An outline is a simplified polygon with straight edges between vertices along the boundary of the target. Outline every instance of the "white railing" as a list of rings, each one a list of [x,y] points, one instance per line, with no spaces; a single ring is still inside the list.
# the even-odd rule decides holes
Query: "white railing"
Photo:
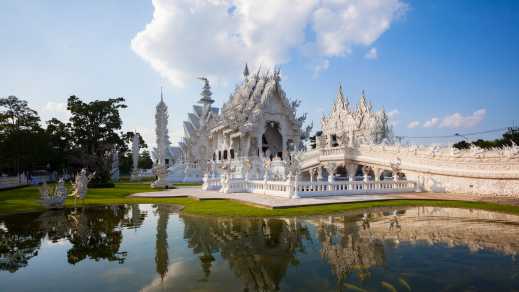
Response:
[[[413,181],[371,181],[367,182],[359,181],[336,181],[332,182],[322,181],[317,181],[313,182],[298,182],[295,186],[295,194],[301,197],[321,196],[340,195],[369,194],[384,194],[389,193],[412,192],[416,190],[416,183]]]
[[[26,176],[22,175],[18,176],[13,176],[9,177],[5,176],[0,176],[0,189],[12,188],[15,187],[29,184],[29,183]]]
[[[290,190],[291,184],[287,181],[270,181],[252,180],[248,180],[246,186],[246,191],[253,193],[287,197],[291,194]]]
[[[345,148],[343,147],[345,146],[337,146],[339,147],[323,148],[321,150],[321,156],[338,155],[344,155]]]
[[[233,178],[228,180],[226,187],[222,188],[222,183],[220,178],[204,178],[203,190],[218,190],[229,193],[251,193],[287,197],[310,197],[323,196],[346,195],[371,194],[385,194],[390,193],[413,192],[416,190],[416,182],[404,180],[400,181],[371,181],[367,182],[359,181],[335,181],[331,182],[325,181],[302,181],[288,180],[284,181],[258,180],[247,180],[240,178]]]

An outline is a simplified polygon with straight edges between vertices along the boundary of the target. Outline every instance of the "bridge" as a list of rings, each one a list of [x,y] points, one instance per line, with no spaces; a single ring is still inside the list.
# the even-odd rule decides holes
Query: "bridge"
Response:
[[[303,180],[320,181],[327,176],[331,182],[338,176],[346,177],[351,181],[358,180],[359,172],[364,182],[373,181],[377,182],[384,178],[384,174],[391,174],[394,181],[405,180],[415,182],[418,191],[457,193],[484,195],[519,196],[519,149],[517,145],[487,150],[476,147],[464,150],[448,147],[416,145],[403,146],[401,145],[367,144],[359,145],[339,145],[335,147],[328,145],[304,152],[299,157]]]

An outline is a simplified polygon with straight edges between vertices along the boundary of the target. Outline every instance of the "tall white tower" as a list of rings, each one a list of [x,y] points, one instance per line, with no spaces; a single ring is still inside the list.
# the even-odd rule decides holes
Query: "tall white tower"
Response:
[[[170,143],[167,125],[168,125],[168,108],[164,101],[162,89],[161,90],[161,98],[159,102],[156,107],[155,119],[156,127],[155,131],[156,135],[157,152],[156,154],[157,162],[154,169],[157,180],[150,185],[153,187],[171,187],[173,184],[166,182],[167,170],[168,166],[166,162],[166,152],[169,149]]]

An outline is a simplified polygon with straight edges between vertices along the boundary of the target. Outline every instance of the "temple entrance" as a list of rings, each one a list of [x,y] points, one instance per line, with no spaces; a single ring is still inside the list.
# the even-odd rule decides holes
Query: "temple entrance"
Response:
[[[282,157],[282,150],[283,152],[282,143],[282,136],[280,132],[280,128],[279,123],[271,121],[266,123],[265,131],[262,137],[262,149],[264,156],[268,157],[272,159],[275,157]]]

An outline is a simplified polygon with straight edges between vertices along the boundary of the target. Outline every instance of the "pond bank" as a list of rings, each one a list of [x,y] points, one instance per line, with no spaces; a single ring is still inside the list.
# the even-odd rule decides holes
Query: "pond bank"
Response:
[[[519,214],[519,207],[515,201],[480,202],[469,196],[461,198],[453,195],[424,194],[386,195],[382,196],[393,196],[392,200],[387,200],[387,197],[377,201],[351,202],[275,209],[260,208],[234,200],[211,199],[199,200],[188,198],[190,193],[196,192],[197,188],[181,188],[174,190],[167,190],[167,192],[183,190],[186,194],[178,197],[138,197],[129,195],[140,193],[160,192],[156,194],[165,193],[165,190],[159,190],[151,189],[147,183],[119,183],[113,188],[90,189],[86,199],[75,203],[73,199],[67,199],[66,207],[97,205],[135,204],[161,204],[166,203],[184,206],[183,212],[190,214],[235,217],[271,217],[305,215],[314,215],[338,213],[344,211],[387,206],[427,206],[473,208],[515,214]],[[39,194],[36,187],[28,187],[19,189],[4,191],[0,191],[0,215],[44,210],[39,201]]]

